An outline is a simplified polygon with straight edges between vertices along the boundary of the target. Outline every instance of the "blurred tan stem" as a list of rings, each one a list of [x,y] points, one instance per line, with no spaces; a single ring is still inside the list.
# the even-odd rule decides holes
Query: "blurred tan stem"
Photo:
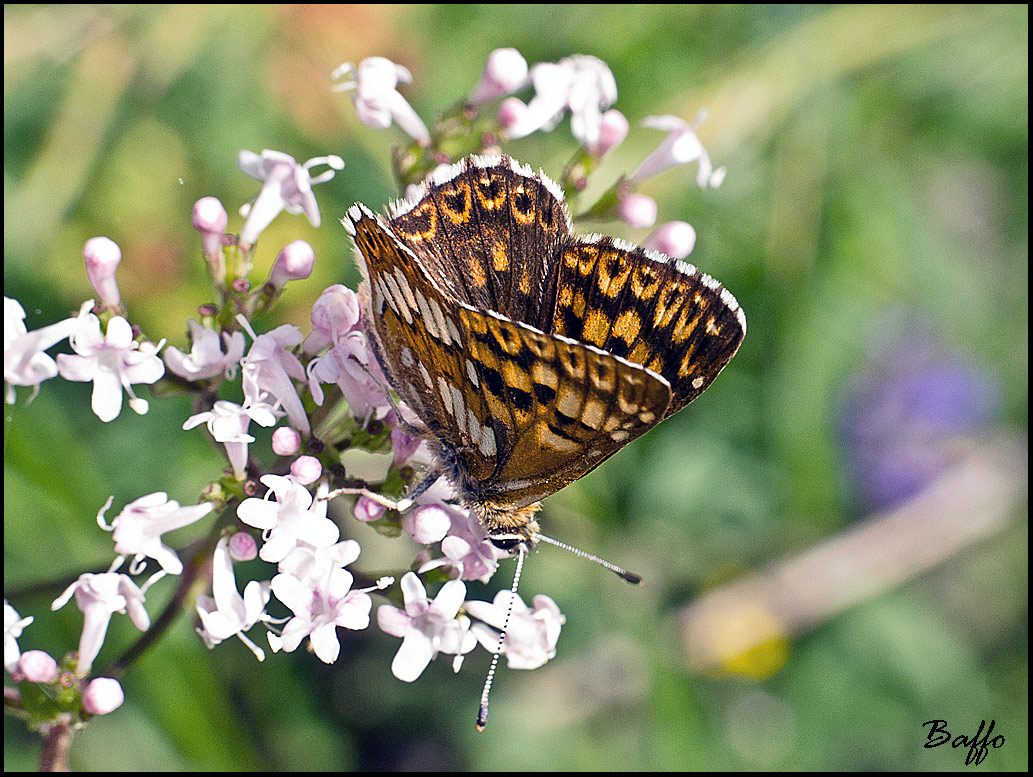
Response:
[[[684,650],[690,666],[705,671],[728,665],[737,657],[764,644],[804,632],[852,606],[910,580],[997,533],[1016,519],[1028,492],[1028,452],[1025,442],[1001,435],[976,444],[953,467],[919,495],[895,509],[874,516],[817,545],[788,558],[760,572],[709,591],[690,603],[680,615]]]

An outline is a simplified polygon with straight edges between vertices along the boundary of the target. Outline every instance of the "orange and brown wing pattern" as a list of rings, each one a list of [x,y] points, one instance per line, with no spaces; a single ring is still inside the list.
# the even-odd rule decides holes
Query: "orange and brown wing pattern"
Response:
[[[745,317],[734,297],[710,277],[687,265],[608,237],[573,237],[558,187],[506,157],[471,158],[431,178],[413,198],[395,205],[387,221],[356,204],[345,221],[354,237],[365,281],[360,288],[365,322],[380,361],[395,390],[426,425],[426,436],[462,502],[476,511],[495,538],[533,543],[537,527],[532,517],[537,502],[575,480],[702,393],[734,355],[745,335]]]
[[[671,384],[672,399],[664,417],[672,415],[700,395],[735,354],[746,332],[745,317],[735,298],[716,281],[690,265],[605,237],[601,238],[573,238],[560,247],[547,287],[538,325],[545,331],[556,333],[593,346],[660,374]]]
[[[480,309],[493,310],[515,320],[528,321],[537,308],[549,263],[561,241],[569,235],[569,220],[558,188],[551,181],[506,157],[472,157],[423,183],[415,196],[394,206],[389,224],[395,235],[415,254],[442,289],[451,291],[459,301]]]
[[[478,484],[478,501],[518,508],[536,502],[586,474],[633,439],[647,431],[663,417],[670,400],[670,387],[665,379],[615,356],[557,335],[548,334],[486,311],[464,308],[459,313],[470,343],[468,354],[477,378],[475,389],[483,392],[499,444],[496,468],[491,477]]]
[[[362,207],[351,209],[347,219],[361,255],[367,286],[363,291],[368,327],[373,331],[382,364],[399,396],[414,408],[427,427],[443,466],[468,506],[487,502],[516,509],[540,500],[583,475],[662,419],[670,400],[670,387],[662,377],[613,355],[557,335],[549,335],[499,315],[457,302],[437,288],[415,256],[397,244],[388,227]]]
[[[482,451],[466,461],[472,478],[488,478],[494,470],[495,443],[490,431],[485,432],[482,421],[488,414],[487,404],[481,394],[466,390],[467,372],[466,345],[461,322],[456,314],[457,303],[441,291],[425,272],[419,260],[400,244],[383,221],[358,204],[349,210],[345,222],[355,241],[364,278],[361,294],[366,330],[372,334],[378,359],[398,396],[418,414],[432,437],[459,451]]]

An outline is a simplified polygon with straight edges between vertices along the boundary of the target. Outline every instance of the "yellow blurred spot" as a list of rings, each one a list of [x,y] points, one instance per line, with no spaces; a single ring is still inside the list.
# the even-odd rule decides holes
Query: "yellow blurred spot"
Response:
[[[774,615],[757,602],[746,599],[731,602],[724,601],[721,608],[709,608],[684,623],[683,630],[684,647],[688,661],[693,668],[707,674],[730,674],[758,681],[770,677],[780,670],[788,660],[789,644],[787,629]]]

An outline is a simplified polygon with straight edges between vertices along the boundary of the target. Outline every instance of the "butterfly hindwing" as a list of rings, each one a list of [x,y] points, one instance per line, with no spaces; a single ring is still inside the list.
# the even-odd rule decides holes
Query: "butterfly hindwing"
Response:
[[[672,400],[664,417],[671,416],[702,393],[736,352],[745,334],[745,318],[735,298],[710,277],[691,266],[608,237],[595,238],[575,237],[561,245],[546,287],[542,309],[542,328],[597,347],[662,375],[671,384]]]
[[[506,419],[502,429],[495,425],[500,448],[493,476],[477,485],[479,499],[517,508],[536,502],[589,472],[631,440],[649,430],[663,415],[671,398],[669,384],[658,375],[592,347],[559,336],[547,334],[487,311],[465,308],[459,313],[468,333],[469,354],[492,419]]]

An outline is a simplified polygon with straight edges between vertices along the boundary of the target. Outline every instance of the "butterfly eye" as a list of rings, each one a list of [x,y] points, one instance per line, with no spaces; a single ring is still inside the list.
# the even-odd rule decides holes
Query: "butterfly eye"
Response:
[[[510,535],[504,535],[496,537],[489,538],[493,545],[503,551],[512,551],[526,541],[523,538]]]

